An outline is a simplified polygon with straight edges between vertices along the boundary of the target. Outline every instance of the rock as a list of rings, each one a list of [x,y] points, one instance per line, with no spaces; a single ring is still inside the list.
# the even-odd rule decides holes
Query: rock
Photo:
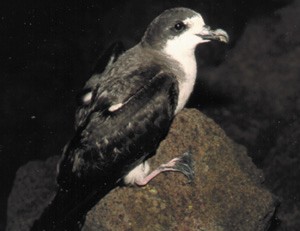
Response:
[[[270,188],[280,199],[282,203],[277,213],[278,218],[280,221],[280,227],[275,231],[298,231],[300,226],[300,196],[299,192],[300,186],[300,157],[299,153],[300,147],[300,128],[299,115],[296,120],[292,120],[287,124],[285,124],[277,138],[273,148],[270,150],[270,154],[265,160],[265,166],[264,170],[266,177],[266,186]]]
[[[46,161],[32,161],[19,168],[16,174],[13,187],[8,199],[7,212],[7,224],[6,231],[28,231],[33,223],[41,214],[43,210],[48,204],[54,196],[56,188],[55,180],[56,174],[56,165],[59,159],[59,156],[49,157]]]
[[[192,230],[219,231],[233,230],[254,231],[267,230],[277,205],[277,200],[262,185],[264,178],[262,172],[256,168],[248,156],[244,147],[231,141],[213,120],[209,119],[197,110],[185,110],[176,117],[168,135],[161,144],[156,154],[150,161],[153,168],[191,149],[194,162],[195,178],[192,183],[188,183],[187,179],[183,174],[176,172],[171,172],[160,175],[143,188],[135,187],[126,187],[116,188],[96,205],[87,215],[83,230],[87,231],[100,230]],[[53,172],[57,158],[52,158],[45,162],[32,162],[21,168],[18,172],[12,192],[9,199],[8,214],[8,225],[7,230],[29,230],[18,228],[26,225],[27,228],[42,210],[44,205],[52,196],[55,188]]]
[[[292,1],[291,4],[265,17],[254,19],[248,23],[243,35],[231,51],[224,63],[205,72],[201,71],[201,80],[205,82],[206,91],[215,96],[214,100],[219,99],[224,101],[219,102],[213,101],[210,106],[201,110],[215,120],[223,128],[230,138],[245,146],[248,150],[255,163],[262,167],[266,178],[266,186],[281,199],[282,203],[278,211],[278,218],[282,221],[279,230],[299,230],[300,224],[300,151],[300,125],[299,121],[300,111],[300,96],[299,92],[300,86],[299,70],[300,50],[300,1]]]

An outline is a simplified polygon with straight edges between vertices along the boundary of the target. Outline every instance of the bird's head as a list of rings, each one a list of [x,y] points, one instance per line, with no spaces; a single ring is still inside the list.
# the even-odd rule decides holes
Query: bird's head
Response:
[[[142,45],[149,46],[153,49],[163,50],[169,55],[185,53],[190,53],[194,54],[194,51],[197,45],[199,44],[208,42],[212,40],[216,40],[227,43],[229,41],[229,37],[227,33],[222,29],[212,30],[205,23],[201,15],[193,10],[186,8],[173,8],[168,10],[167,10],[153,20],[147,29],[142,40]]]

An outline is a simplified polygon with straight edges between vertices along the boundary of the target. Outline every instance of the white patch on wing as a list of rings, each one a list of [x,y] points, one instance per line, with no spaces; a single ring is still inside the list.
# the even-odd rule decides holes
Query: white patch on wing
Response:
[[[92,92],[89,92],[85,94],[82,98],[82,102],[85,104],[91,103],[90,102],[92,98]]]
[[[128,185],[135,185],[136,180],[137,181],[140,181],[144,179],[148,174],[150,170],[150,166],[146,160],[145,162],[144,162],[137,166],[127,174],[124,178],[124,183]]]
[[[122,103],[120,103],[110,106],[108,110],[111,112],[113,112],[121,108],[123,105]]]
[[[202,43],[209,42],[209,40],[204,40],[196,34],[203,33],[203,30],[207,30],[204,26],[205,24],[202,17],[198,15],[191,18],[186,19],[184,22],[187,26],[189,28],[180,35],[175,37],[167,42],[164,48],[164,52],[179,63],[185,74],[184,79],[179,79],[179,91],[178,102],[177,106],[175,110],[175,114],[179,112],[185,105],[193,89],[195,82],[197,71],[197,66],[195,56],[195,49],[198,43]]]

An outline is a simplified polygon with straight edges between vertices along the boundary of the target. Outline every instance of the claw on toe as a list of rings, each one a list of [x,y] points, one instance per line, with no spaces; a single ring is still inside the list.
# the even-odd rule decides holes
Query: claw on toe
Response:
[[[168,163],[160,165],[159,167],[144,178],[134,182],[140,186],[145,186],[151,180],[155,177],[162,172],[173,171],[175,171],[183,173],[188,179],[189,183],[193,182],[194,176],[194,162],[192,158],[191,152],[189,151],[190,152],[185,152],[181,157],[175,158],[168,162]]]
[[[174,168],[177,171],[181,172],[188,178],[189,182],[192,182],[194,178],[195,175],[194,170],[194,162],[192,158],[191,152],[189,151],[187,152],[185,152],[181,157],[177,158],[179,160],[177,160],[175,165]]]

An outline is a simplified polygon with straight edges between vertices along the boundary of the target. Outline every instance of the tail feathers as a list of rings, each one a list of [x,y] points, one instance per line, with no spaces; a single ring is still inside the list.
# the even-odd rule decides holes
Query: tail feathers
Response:
[[[105,189],[97,190],[89,190],[85,189],[79,190],[78,188],[71,190],[66,191],[61,189],[57,193],[54,199],[44,211],[39,219],[35,221],[30,231],[80,231],[84,223],[87,212],[101,199],[113,188],[106,187]]]

